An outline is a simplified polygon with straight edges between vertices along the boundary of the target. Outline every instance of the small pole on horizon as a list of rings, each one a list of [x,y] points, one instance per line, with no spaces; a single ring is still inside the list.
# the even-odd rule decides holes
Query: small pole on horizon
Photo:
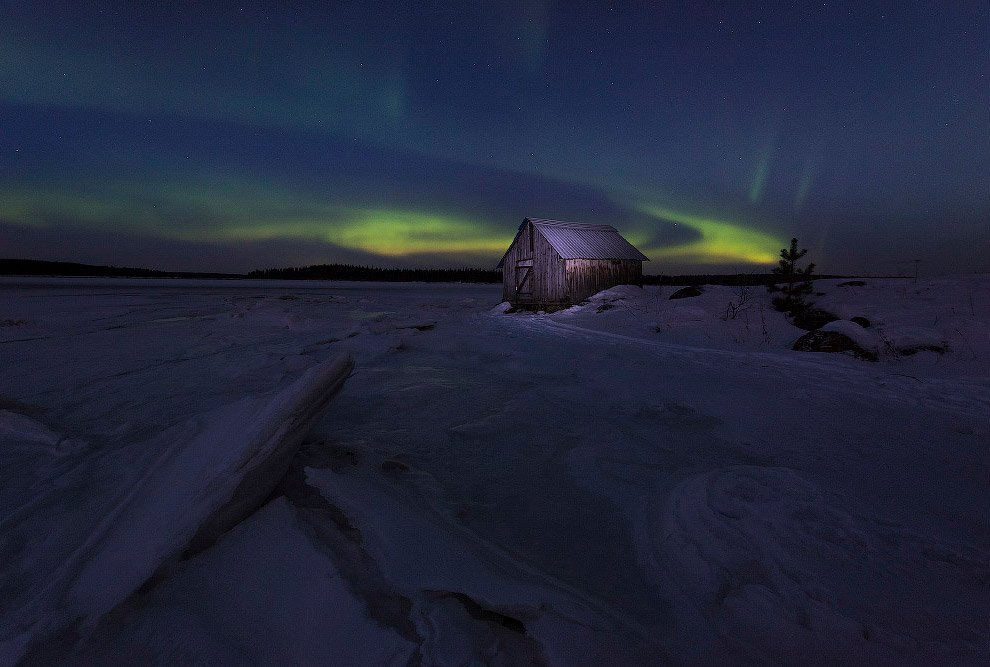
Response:
[[[915,264],[915,272],[914,281],[915,285],[918,282],[919,270],[920,259],[916,259],[914,260],[913,260]]]

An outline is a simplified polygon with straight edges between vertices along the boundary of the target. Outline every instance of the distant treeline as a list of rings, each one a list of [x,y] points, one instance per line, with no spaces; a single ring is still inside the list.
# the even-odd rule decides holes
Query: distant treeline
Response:
[[[249,278],[301,280],[340,280],[402,282],[451,282],[474,283],[495,283],[503,281],[501,271],[470,268],[450,269],[392,269],[344,264],[323,264],[304,267],[276,268],[252,271],[248,274]]]
[[[324,264],[301,267],[278,268],[251,271],[248,278],[311,280],[342,280],[365,281],[498,283],[502,281],[502,271],[469,268],[453,269],[391,269],[343,264]],[[643,282],[647,285],[701,285],[705,284],[734,286],[775,284],[780,282],[780,276],[773,274],[741,274],[658,275],[643,275]],[[844,276],[814,275],[813,279],[826,278],[838,278]]]
[[[781,277],[776,274],[769,273],[765,274],[710,274],[688,275],[643,275],[643,282],[647,285],[666,285],[677,286],[700,285],[749,286],[769,285],[781,282]],[[841,278],[846,276],[824,275],[813,275],[811,279]]]
[[[208,273],[200,272],[179,272],[127,267],[92,265],[68,262],[58,262],[37,260],[0,258],[0,275],[49,276],[93,277],[140,277],[167,278],[171,277],[209,279],[243,278],[245,276],[238,274]]]
[[[449,269],[392,269],[344,264],[326,264],[303,267],[276,268],[251,271],[248,275],[201,272],[179,272],[127,267],[103,266],[66,262],[19,259],[0,259],[0,275],[115,277],[226,279],[253,278],[303,280],[347,280],[358,281],[496,283],[502,282],[502,271],[471,268]],[[643,275],[645,285],[666,285],[677,286],[710,284],[734,286],[774,284],[781,281],[779,275],[769,273],[759,274]],[[812,279],[849,277],[847,276],[815,275]]]

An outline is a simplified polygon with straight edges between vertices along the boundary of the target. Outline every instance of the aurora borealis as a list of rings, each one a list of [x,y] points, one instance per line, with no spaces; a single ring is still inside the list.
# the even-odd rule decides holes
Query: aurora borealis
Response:
[[[494,266],[526,215],[612,224],[653,259],[647,272],[764,271],[791,236],[797,236],[823,272],[899,273],[922,261],[922,272],[990,270],[985,248],[990,247],[990,8],[984,3],[799,3],[784,8],[746,3],[563,3],[317,2],[163,3],[7,0],[0,7],[0,256],[182,269],[244,271],[260,267],[350,261],[381,266]]]

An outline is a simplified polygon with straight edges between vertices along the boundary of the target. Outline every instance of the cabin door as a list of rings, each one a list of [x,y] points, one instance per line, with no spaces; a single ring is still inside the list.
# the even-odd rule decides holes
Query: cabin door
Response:
[[[523,259],[516,262],[515,270],[515,290],[517,297],[531,297],[533,289],[533,259]]]

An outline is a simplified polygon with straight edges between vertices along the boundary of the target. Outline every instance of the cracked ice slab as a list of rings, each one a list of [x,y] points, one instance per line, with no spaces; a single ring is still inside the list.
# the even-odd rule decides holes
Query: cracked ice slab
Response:
[[[0,623],[0,663],[12,664],[48,638],[58,635],[60,644],[68,645],[147,581],[164,564],[188,550],[195,551],[210,545],[216,537],[255,510],[278,482],[296,449],[345,383],[354,365],[349,355],[343,354],[309,369],[287,388],[271,396],[242,399],[168,429],[144,446],[156,454],[124,487],[94,481],[92,488],[78,488],[80,503],[71,507],[61,523],[95,524],[88,531],[74,533],[75,541],[67,544],[54,534],[44,543],[54,554],[16,553],[16,544],[3,544],[0,550],[6,562],[18,561],[18,579],[29,583],[24,587],[7,575],[0,582],[6,599]],[[30,533],[34,512],[16,518],[18,531]]]
[[[74,655],[69,664],[115,664],[140,665],[177,664],[225,665],[406,665],[418,646],[367,617],[365,603],[353,594],[340,570],[309,536],[291,505],[283,497],[271,501],[220,538],[215,546],[194,557],[147,596],[120,606],[93,635],[93,640]]]

